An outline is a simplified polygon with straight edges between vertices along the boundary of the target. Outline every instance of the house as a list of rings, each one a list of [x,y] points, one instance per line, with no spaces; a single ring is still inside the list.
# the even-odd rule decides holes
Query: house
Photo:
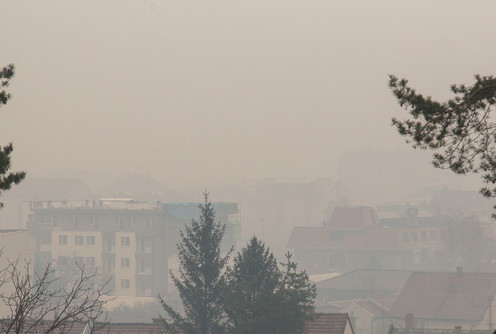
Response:
[[[372,298],[374,299],[398,295],[409,278],[412,272],[399,270],[373,270],[361,269],[349,272],[336,277],[330,278],[316,283],[317,293],[317,303],[323,304],[333,301]]]
[[[493,330],[473,329],[463,329],[459,327],[455,328],[447,329],[443,329],[437,328],[439,329],[421,328],[397,328],[392,324],[389,329],[388,334],[493,334]]]
[[[468,329],[494,329],[496,318],[496,306],[495,302],[496,286],[496,273],[464,272],[460,266],[456,272],[413,272],[392,307],[389,315],[390,321],[402,323],[406,315],[410,314],[414,316],[414,327],[421,328],[453,328],[458,325]]]
[[[304,332],[304,334],[355,334],[349,317],[347,313],[315,313],[313,319],[306,322]]]
[[[317,307],[316,310],[323,312],[330,312],[345,313],[349,314],[353,329],[355,334],[387,334],[390,322],[388,320],[388,315],[390,308],[396,297],[393,296],[375,299],[369,298],[333,302]]]

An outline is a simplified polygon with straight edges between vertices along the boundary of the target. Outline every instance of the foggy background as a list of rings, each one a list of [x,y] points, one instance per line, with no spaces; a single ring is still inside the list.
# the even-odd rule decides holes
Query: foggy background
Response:
[[[248,234],[263,232],[267,223],[249,208],[259,182],[272,177],[293,180],[328,178],[333,181],[348,180],[346,185],[333,188],[334,197],[347,203],[371,205],[394,199],[425,184],[448,185],[465,189],[479,189],[479,178],[461,177],[430,167],[430,154],[412,151],[391,126],[391,117],[404,115],[387,88],[387,73],[407,78],[419,91],[438,99],[450,97],[449,84],[470,83],[474,73],[489,74],[493,72],[496,49],[493,26],[496,3],[492,1],[423,1],[409,2],[387,1],[120,1],[59,2],[0,1],[0,65],[14,63],[17,71],[9,89],[13,97],[1,111],[0,143],[14,142],[13,168],[28,171],[28,178],[39,177],[62,177],[81,178],[93,192],[100,192],[131,175],[139,175],[164,187],[164,200],[176,201],[199,200],[204,189],[208,188],[214,201],[244,202],[243,228]]]

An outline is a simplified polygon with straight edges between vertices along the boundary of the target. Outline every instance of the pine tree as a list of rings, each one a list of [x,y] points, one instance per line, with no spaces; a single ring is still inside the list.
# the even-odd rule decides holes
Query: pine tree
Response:
[[[315,286],[309,282],[306,272],[298,272],[296,263],[292,261],[289,252],[286,256],[286,262],[282,264],[283,270],[279,269],[277,261],[271,252],[254,236],[235,258],[233,268],[229,270],[225,295],[225,307],[231,323],[230,332],[239,334],[258,333],[262,334],[269,333],[302,333],[315,297]]]
[[[293,257],[289,252],[285,254],[286,260],[283,264],[282,262],[283,270],[280,292],[283,296],[284,303],[282,307],[284,320],[281,323],[281,327],[278,333],[294,334],[303,333],[306,320],[311,318],[310,312],[313,306],[316,295],[316,289],[315,285],[309,282],[309,278],[306,272],[297,270],[297,264],[291,258]]]
[[[433,165],[438,168],[449,169],[458,174],[475,173],[480,173],[484,183],[488,185],[480,190],[485,197],[496,197],[496,124],[493,113],[496,107],[496,78],[492,76],[485,76],[475,75],[475,82],[472,86],[460,85],[452,85],[451,90],[455,97],[443,102],[434,101],[430,96],[424,96],[408,86],[408,81],[404,79],[400,80],[394,76],[390,76],[389,86],[401,107],[407,110],[411,117],[401,121],[393,117],[392,122],[402,136],[407,137],[407,141],[415,148],[434,150]]]
[[[13,150],[13,146],[11,142],[7,145],[2,147],[0,145],[0,194],[5,190],[7,190],[11,188],[13,184],[17,184],[21,182],[24,178],[26,174],[25,172],[9,172],[11,165],[11,154]],[[7,66],[0,69],[0,106],[5,105],[10,98],[12,98],[10,94],[6,92],[4,88],[8,86],[10,79],[14,76],[15,72],[14,65],[11,64]],[[0,203],[0,209],[3,205],[3,203]]]
[[[234,264],[228,275],[228,282],[225,293],[226,307],[226,312],[231,320],[232,324],[231,332],[236,333],[272,333],[273,322],[277,319],[272,319],[272,309],[281,303],[275,303],[276,298],[280,298],[276,294],[282,274],[278,268],[276,259],[270,251],[266,249],[264,244],[255,237],[249,241],[248,245],[239,252],[234,260]]]
[[[222,295],[225,279],[225,269],[230,253],[221,257],[221,242],[226,229],[225,225],[215,221],[215,214],[212,203],[208,201],[208,194],[204,193],[204,204],[200,206],[201,212],[199,221],[193,220],[190,226],[185,226],[185,232],[180,232],[181,241],[178,245],[178,255],[180,263],[178,277],[171,272],[171,278],[179,293],[184,309],[184,314],[175,310],[159,296],[162,305],[167,314],[164,323],[168,330],[188,334],[207,334],[222,333],[224,329],[224,322],[225,318]]]

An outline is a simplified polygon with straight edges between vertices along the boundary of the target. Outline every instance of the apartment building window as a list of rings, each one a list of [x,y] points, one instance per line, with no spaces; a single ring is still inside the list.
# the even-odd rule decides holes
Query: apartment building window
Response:
[[[75,244],[78,245],[83,245],[84,243],[84,237],[82,236],[75,236]]]
[[[72,218],[73,227],[76,229],[78,229],[79,225],[79,217],[75,215],[73,215]]]
[[[435,240],[437,239],[436,232],[437,231],[431,231],[433,230],[429,231],[430,238],[431,240]]]
[[[75,263],[78,265],[82,265],[84,264],[84,260],[83,257],[80,257],[78,256],[74,258]]]
[[[121,267],[128,268],[130,267],[130,258],[121,258]]]
[[[95,236],[86,236],[86,241],[87,245],[95,245]]]
[[[426,231],[422,231],[421,234],[421,238],[423,242],[428,241],[427,238],[427,233]]]
[[[130,280],[128,279],[121,279],[121,288],[125,289],[129,289],[130,287]]]
[[[418,236],[417,232],[413,231],[412,233],[411,231],[411,238],[413,242],[417,242],[418,240]]]
[[[128,237],[121,237],[121,246],[127,247],[130,246],[130,238]]]
[[[409,236],[407,232],[402,232],[403,241],[405,242],[409,242],[410,241]]]
[[[96,265],[95,257],[87,257],[86,260],[86,265],[89,267],[95,267]]]
[[[67,245],[67,235],[59,235],[59,244],[62,245]]]

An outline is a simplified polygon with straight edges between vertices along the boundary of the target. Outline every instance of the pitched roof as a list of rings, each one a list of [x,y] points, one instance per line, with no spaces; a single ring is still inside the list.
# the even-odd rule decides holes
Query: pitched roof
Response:
[[[94,334],[143,334],[141,333],[150,334],[165,334],[167,333],[163,326],[160,322],[155,321],[152,323],[109,323],[103,326],[102,324],[97,323],[91,332]],[[86,323],[74,322],[72,323],[68,323],[66,327],[57,329],[52,333],[57,334],[82,334],[86,326]],[[45,321],[35,326],[30,333],[45,333],[46,329],[50,322],[49,321]]]
[[[344,334],[349,318],[347,313],[315,313],[314,319],[306,322],[305,327],[304,334],[319,334],[323,333],[330,334]]]
[[[372,289],[379,290],[386,290],[394,292],[397,291],[397,292],[401,291],[405,283],[406,283],[412,272],[411,271],[393,270],[371,270],[361,269],[348,272],[337,277],[336,277],[321,281],[316,284],[317,288],[334,289],[351,289],[368,290]]]
[[[486,330],[474,329],[470,330],[458,329],[440,329],[418,328],[395,328],[392,324],[389,330],[389,334],[493,334],[493,330]]]
[[[412,313],[416,318],[431,319],[451,319],[479,321],[483,318],[489,306],[490,301],[496,293],[496,273],[450,273],[416,272],[411,275],[391,309],[390,317],[403,317],[407,314]]]

